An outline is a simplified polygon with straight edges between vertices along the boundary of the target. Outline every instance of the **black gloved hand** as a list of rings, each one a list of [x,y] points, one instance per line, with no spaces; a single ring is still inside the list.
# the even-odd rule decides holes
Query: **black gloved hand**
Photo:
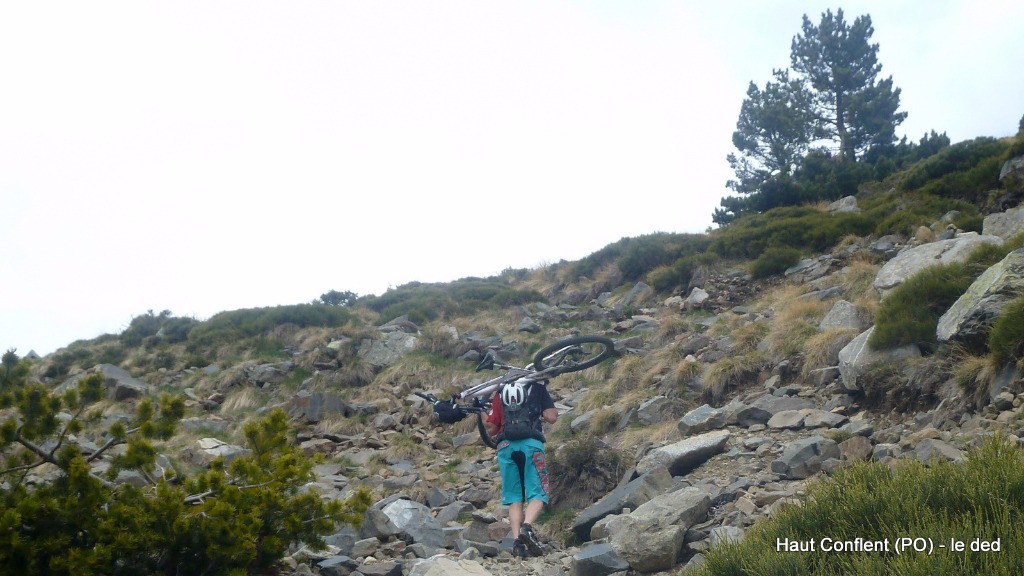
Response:
[[[460,406],[450,401],[439,401],[434,404],[434,409],[439,421],[448,424],[459,422],[468,415]]]

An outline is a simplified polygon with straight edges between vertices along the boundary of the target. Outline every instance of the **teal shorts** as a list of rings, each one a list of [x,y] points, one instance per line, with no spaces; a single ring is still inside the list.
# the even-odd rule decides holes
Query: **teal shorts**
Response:
[[[506,505],[521,502],[527,501],[539,500],[547,504],[549,500],[549,481],[546,463],[544,444],[536,439],[522,439],[524,440],[502,441],[498,446],[498,460],[502,481],[502,502]],[[522,463],[522,476],[520,470],[520,465],[517,460]],[[515,456],[516,452],[522,453],[521,457]]]

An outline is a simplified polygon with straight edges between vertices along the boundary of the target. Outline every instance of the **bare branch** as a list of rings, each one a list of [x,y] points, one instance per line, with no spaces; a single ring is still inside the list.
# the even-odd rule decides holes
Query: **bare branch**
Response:
[[[16,433],[15,440],[24,447],[38,456],[46,462],[59,465],[57,460],[52,454],[45,451],[40,447],[21,435],[20,428]]]
[[[112,437],[101,447],[87,459],[87,462],[91,462],[96,460],[102,456],[107,450],[116,445],[121,444],[126,442],[126,440],[119,440],[116,438]],[[126,432],[126,437],[136,432],[141,429],[137,427]]]

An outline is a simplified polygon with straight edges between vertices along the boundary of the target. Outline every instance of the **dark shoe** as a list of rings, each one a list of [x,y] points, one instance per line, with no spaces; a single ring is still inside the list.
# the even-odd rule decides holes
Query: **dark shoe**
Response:
[[[528,550],[531,555],[536,556],[543,556],[543,551],[541,543],[536,533],[530,524],[525,523],[521,526],[518,542],[522,543]]]
[[[511,553],[513,558],[522,558],[524,559],[530,557],[526,547],[523,543],[516,539],[512,547]]]

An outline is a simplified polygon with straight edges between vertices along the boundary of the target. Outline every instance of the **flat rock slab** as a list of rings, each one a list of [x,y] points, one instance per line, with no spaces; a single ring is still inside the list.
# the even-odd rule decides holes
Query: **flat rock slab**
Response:
[[[979,246],[990,243],[1001,244],[1004,239],[993,235],[979,235],[973,232],[969,232],[950,239],[937,241],[906,249],[890,260],[880,269],[873,283],[873,287],[884,297],[890,292],[912,276],[931,266],[956,262],[964,262],[972,251]]]
[[[644,474],[660,467],[665,467],[674,476],[684,475],[691,471],[711,457],[723,451],[731,435],[728,431],[721,430],[706,433],[680,441],[676,443],[654,449],[644,456],[637,465],[637,473]]]

